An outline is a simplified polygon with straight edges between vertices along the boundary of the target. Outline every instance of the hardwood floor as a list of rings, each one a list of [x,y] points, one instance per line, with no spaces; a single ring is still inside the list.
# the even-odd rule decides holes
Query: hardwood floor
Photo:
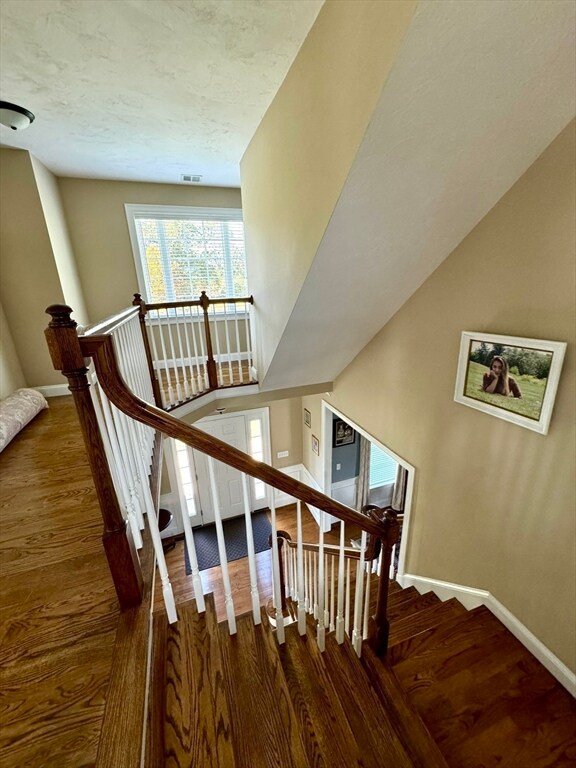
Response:
[[[77,768],[95,765],[113,653],[119,611],[101,542],[102,522],[71,396],[50,399],[50,408],[40,413],[0,454],[0,567],[1,571],[0,620],[0,765],[5,768]]]

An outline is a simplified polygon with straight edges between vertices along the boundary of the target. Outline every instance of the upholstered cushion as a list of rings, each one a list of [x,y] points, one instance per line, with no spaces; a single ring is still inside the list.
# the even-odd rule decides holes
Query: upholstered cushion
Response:
[[[0,402],[0,451],[2,451],[20,430],[24,428],[40,410],[48,407],[48,403],[41,393],[33,389],[24,388],[18,390]]]

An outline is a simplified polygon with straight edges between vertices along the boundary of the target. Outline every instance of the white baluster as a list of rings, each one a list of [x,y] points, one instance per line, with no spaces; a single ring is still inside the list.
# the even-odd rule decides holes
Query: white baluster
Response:
[[[350,610],[351,588],[351,560],[347,558],[347,572],[346,585],[345,608],[345,632],[348,637],[350,637]]]
[[[153,367],[157,374],[163,408],[168,404],[168,399],[162,383],[160,366],[159,357],[157,349],[155,329],[149,314],[148,315],[146,321],[146,326],[151,343],[153,360]]]
[[[304,580],[305,584],[304,589],[304,601],[306,614],[310,612],[310,607],[311,603],[310,598],[310,580],[309,576],[310,566],[310,552],[306,551],[304,554]],[[299,541],[301,540],[301,536],[299,536]]]
[[[230,635],[236,634],[236,625],[233,601],[232,597],[224,535],[221,516],[219,494],[215,478],[214,465],[214,459],[211,457],[207,457],[210,484],[215,517],[215,524],[220,561],[222,572],[222,576],[224,591],[226,612]]]
[[[246,302],[245,307],[245,319],[246,339],[248,362],[248,367],[249,381],[253,380],[252,373],[253,361],[252,357],[251,342],[251,323],[250,314],[252,305]]]
[[[339,644],[343,643],[344,635],[344,575],[345,559],[344,555],[345,537],[345,526],[344,521],[340,521],[340,538],[338,564],[338,592],[337,609],[336,632],[336,639]]]
[[[186,508],[182,514],[186,548],[190,565],[193,588],[198,612],[202,614],[205,610],[205,603],[202,584],[199,570],[197,557],[191,524],[189,514]]]
[[[298,597],[298,631],[301,636],[306,634],[307,587],[305,583],[306,581],[304,567],[303,537],[302,528],[302,519],[301,502],[298,498],[297,503],[297,577],[298,583],[297,587]]]
[[[175,319],[176,335],[178,347],[178,352],[182,371],[184,395],[187,400],[191,395],[191,388],[189,382],[186,366],[186,362],[184,350],[182,342],[182,337],[179,310],[182,308],[174,307],[175,315]]]
[[[330,624],[329,605],[329,576],[328,555],[324,555],[324,582],[325,586],[324,591],[324,625],[325,629],[328,629]]]
[[[234,311],[235,336],[236,340],[236,347],[238,358],[238,365],[239,379],[240,383],[244,383],[244,373],[242,363],[242,355],[240,339],[238,319],[237,303],[233,303]]]
[[[363,630],[362,635],[363,639],[367,639],[368,635],[369,616],[370,604],[369,606],[370,595],[371,568],[368,568],[366,578],[366,583],[364,605],[364,615]]]
[[[179,368],[174,345],[172,326],[168,309],[166,309],[166,330],[168,337],[172,362],[172,368],[176,382],[176,393],[177,401],[180,402],[184,399],[181,385]]]
[[[317,556],[317,552],[313,552],[312,564],[313,578],[312,584],[313,590],[313,615],[315,620],[319,619],[318,618],[318,579]]]
[[[260,605],[260,600],[257,585],[257,577],[253,535],[252,520],[248,488],[248,480],[245,474],[242,472],[242,484],[246,529],[246,533],[248,556],[250,583],[250,589],[252,605],[253,619],[255,624],[260,624],[261,620]]]
[[[333,554],[330,558],[331,566],[331,591],[330,614],[330,622],[329,624],[331,633],[335,630],[335,568],[334,557]]]
[[[162,353],[162,361],[166,378],[167,393],[169,405],[174,405],[176,404],[170,371],[168,366],[165,342],[164,337],[164,330],[161,319],[161,310],[157,310],[157,321],[156,326],[158,331]]]
[[[190,331],[194,329],[190,313],[190,321],[187,322],[188,315],[186,310],[190,310],[190,307],[182,307],[183,319],[183,329],[186,348],[186,352],[189,370],[189,378],[191,394],[192,397],[197,394],[197,388],[195,374],[195,367],[197,370],[197,360],[193,363],[190,342]]]
[[[319,538],[318,563],[317,610],[316,609],[317,627],[317,643],[320,651],[324,651],[325,645],[325,618],[324,614],[325,606],[325,598],[324,543],[324,518],[325,514],[322,509],[320,513]]]
[[[203,390],[208,390],[210,387],[207,364],[206,360],[207,360],[206,348],[204,339],[205,325],[203,321],[203,312],[202,314],[202,321],[199,320],[198,326],[199,324],[198,330],[200,342],[202,361],[203,372],[204,382]],[[200,319],[200,314],[198,310],[198,316]]]
[[[273,591],[275,598],[276,618],[276,631],[278,643],[283,644],[285,640],[284,621],[282,610],[280,579],[280,570],[278,548],[276,518],[276,510],[273,492],[271,495],[271,503],[270,507],[271,511],[272,543],[273,579]]]
[[[362,630],[361,626],[362,618],[362,605],[363,589],[364,567],[364,562],[366,543],[366,532],[362,530],[360,558],[358,562],[356,578],[356,585],[354,607],[354,626],[352,636],[352,644],[358,656],[361,656]]]
[[[232,356],[230,340],[229,332],[228,319],[228,309],[227,305],[224,305],[224,315],[225,335],[227,351],[228,361],[228,365],[229,383],[231,386],[234,382],[232,363]]]
[[[113,422],[111,418],[107,397],[100,387],[96,376],[93,371],[90,376],[91,384],[90,391],[109,466],[111,470],[115,488],[121,504],[126,513],[135,546],[140,549],[143,543],[140,531],[140,527],[127,481],[125,467]]]

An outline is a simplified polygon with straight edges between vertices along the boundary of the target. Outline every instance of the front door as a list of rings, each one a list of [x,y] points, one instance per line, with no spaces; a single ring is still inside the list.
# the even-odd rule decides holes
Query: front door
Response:
[[[220,509],[222,520],[244,514],[244,507],[241,472],[221,462],[214,460],[214,469],[219,498]],[[195,425],[203,431],[242,451],[247,453],[247,442],[245,420],[244,415],[238,416],[231,415],[204,423],[200,421]],[[193,450],[194,458],[198,480],[198,486],[203,525],[214,521],[214,508],[208,470],[208,459],[203,453]],[[249,495],[251,510],[253,509],[251,487],[249,482]]]

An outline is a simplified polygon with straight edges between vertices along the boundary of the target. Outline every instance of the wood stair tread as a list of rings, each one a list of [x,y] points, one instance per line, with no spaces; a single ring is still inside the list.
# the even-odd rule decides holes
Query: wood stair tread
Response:
[[[333,684],[343,706],[346,716],[362,752],[363,764],[366,768],[416,768],[418,764],[414,762],[411,747],[406,748],[401,741],[398,731],[370,682],[365,670],[347,638],[340,646],[331,634],[326,640],[326,648],[323,658]]]
[[[206,614],[198,614],[194,600],[178,606],[178,622],[169,627],[167,638],[166,677],[166,695],[164,733],[165,768],[195,765],[215,767],[226,765],[232,768],[236,765],[232,745],[230,716],[223,679],[223,663],[220,649],[213,595],[206,595]]]
[[[412,761],[413,768],[449,768],[435,741],[394,674],[393,670],[385,660],[376,656],[372,649],[365,642],[362,649],[361,663],[367,674],[371,684],[383,706],[389,720],[398,734]]]
[[[237,635],[229,636],[227,625],[219,624],[218,630],[223,656],[226,688],[230,707],[234,748],[235,764],[239,768],[269,768],[274,765],[280,768],[308,768],[308,762],[298,732],[298,722],[294,712],[278,655],[270,644],[276,641],[263,625],[254,626],[251,614],[237,619]]]
[[[389,645],[389,649],[395,645],[416,635],[440,624],[447,620],[466,613],[466,609],[453,597],[452,599],[432,605],[416,613],[397,621],[390,626]]]
[[[405,664],[407,668],[413,667],[417,670],[420,657],[430,655],[436,648],[440,653],[446,644],[452,644],[455,653],[458,648],[467,646],[470,642],[479,641],[485,632],[489,631],[493,633],[501,631],[502,625],[487,608],[482,606],[458,615],[391,646],[388,651],[387,658],[389,664],[395,667],[400,664]],[[461,636],[461,629],[465,636]],[[399,675],[398,669],[395,674]]]
[[[422,595],[417,595],[404,600],[398,603],[389,604],[387,615],[388,619],[391,623],[398,621],[431,606],[441,603],[440,598],[433,592],[431,591]]]
[[[311,629],[308,627],[307,634],[301,637],[295,631],[287,631],[285,645],[280,646],[278,650],[289,692],[299,723],[301,737],[311,765],[329,768],[350,768],[363,765],[360,748],[349,725],[340,700],[325,666],[323,655],[319,650]]]

